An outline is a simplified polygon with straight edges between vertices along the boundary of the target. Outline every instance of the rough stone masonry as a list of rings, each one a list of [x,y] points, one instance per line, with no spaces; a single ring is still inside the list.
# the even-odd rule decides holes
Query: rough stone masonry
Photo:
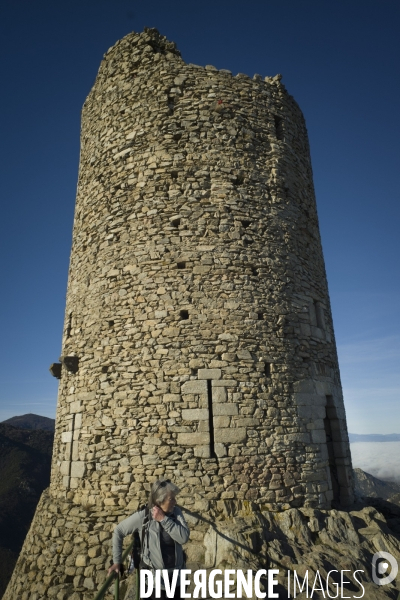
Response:
[[[326,278],[318,225],[307,134],[303,115],[277,76],[263,78],[184,63],[176,46],[152,28],[128,35],[106,52],[94,85],[83,107],[80,164],[63,340],[51,487],[43,496],[5,599],[90,598],[104,577],[111,533],[116,522],[144,503],[151,483],[159,476],[170,477],[182,490],[180,499],[192,528],[189,556],[200,565],[205,555],[204,539],[211,523],[225,516],[296,510],[324,510],[353,504],[351,460]]]

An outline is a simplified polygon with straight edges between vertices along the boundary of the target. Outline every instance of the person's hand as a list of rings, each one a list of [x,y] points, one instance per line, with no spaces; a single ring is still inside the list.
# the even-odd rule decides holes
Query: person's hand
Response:
[[[107,577],[108,576],[113,572],[120,574],[121,570],[121,565],[119,564],[114,564],[108,569],[107,573]]]
[[[165,516],[165,514],[163,510],[159,507],[158,506],[154,506],[152,509],[152,518],[157,521],[159,522],[163,520]]]

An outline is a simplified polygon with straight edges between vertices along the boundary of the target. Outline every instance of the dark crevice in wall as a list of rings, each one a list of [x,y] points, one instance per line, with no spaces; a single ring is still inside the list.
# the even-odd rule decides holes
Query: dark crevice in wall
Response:
[[[274,118],[275,130],[277,139],[283,141],[284,139],[283,119],[282,118],[278,116],[274,116]]]
[[[207,380],[208,407],[209,411],[209,425],[210,447],[210,456],[213,458],[217,458],[215,451],[214,432],[213,416],[212,395],[212,380]]]
[[[72,325],[72,311],[69,315],[68,322],[66,330],[66,336],[68,339],[71,335]]]

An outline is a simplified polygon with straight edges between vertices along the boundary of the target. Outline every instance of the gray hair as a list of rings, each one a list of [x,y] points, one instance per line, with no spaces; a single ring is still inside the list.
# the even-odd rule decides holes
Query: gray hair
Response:
[[[175,496],[180,492],[180,489],[168,479],[159,479],[154,482],[152,486],[149,498],[148,506],[150,510],[154,505],[158,506],[163,503],[167,497],[171,494]]]

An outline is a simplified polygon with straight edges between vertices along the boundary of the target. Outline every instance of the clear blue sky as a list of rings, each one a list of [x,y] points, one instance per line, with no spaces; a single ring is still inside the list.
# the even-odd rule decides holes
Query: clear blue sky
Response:
[[[322,238],[332,304],[349,427],[355,433],[400,433],[400,317],[399,236],[400,58],[400,3],[396,0],[201,0],[155,0],[139,3],[129,0],[13,0],[0,6],[1,129],[0,144],[1,173],[0,184],[1,211],[0,238],[1,291],[0,420],[29,412],[54,417],[58,382],[49,375],[48,366],[59,358],[79,154],[80,109],[93,83],[104,51],[131,30],[141,31],[144,26],[156,27],[179,46],[185,61],[262,76],[283,73],[283,82],[302,107],[308,126]]]

